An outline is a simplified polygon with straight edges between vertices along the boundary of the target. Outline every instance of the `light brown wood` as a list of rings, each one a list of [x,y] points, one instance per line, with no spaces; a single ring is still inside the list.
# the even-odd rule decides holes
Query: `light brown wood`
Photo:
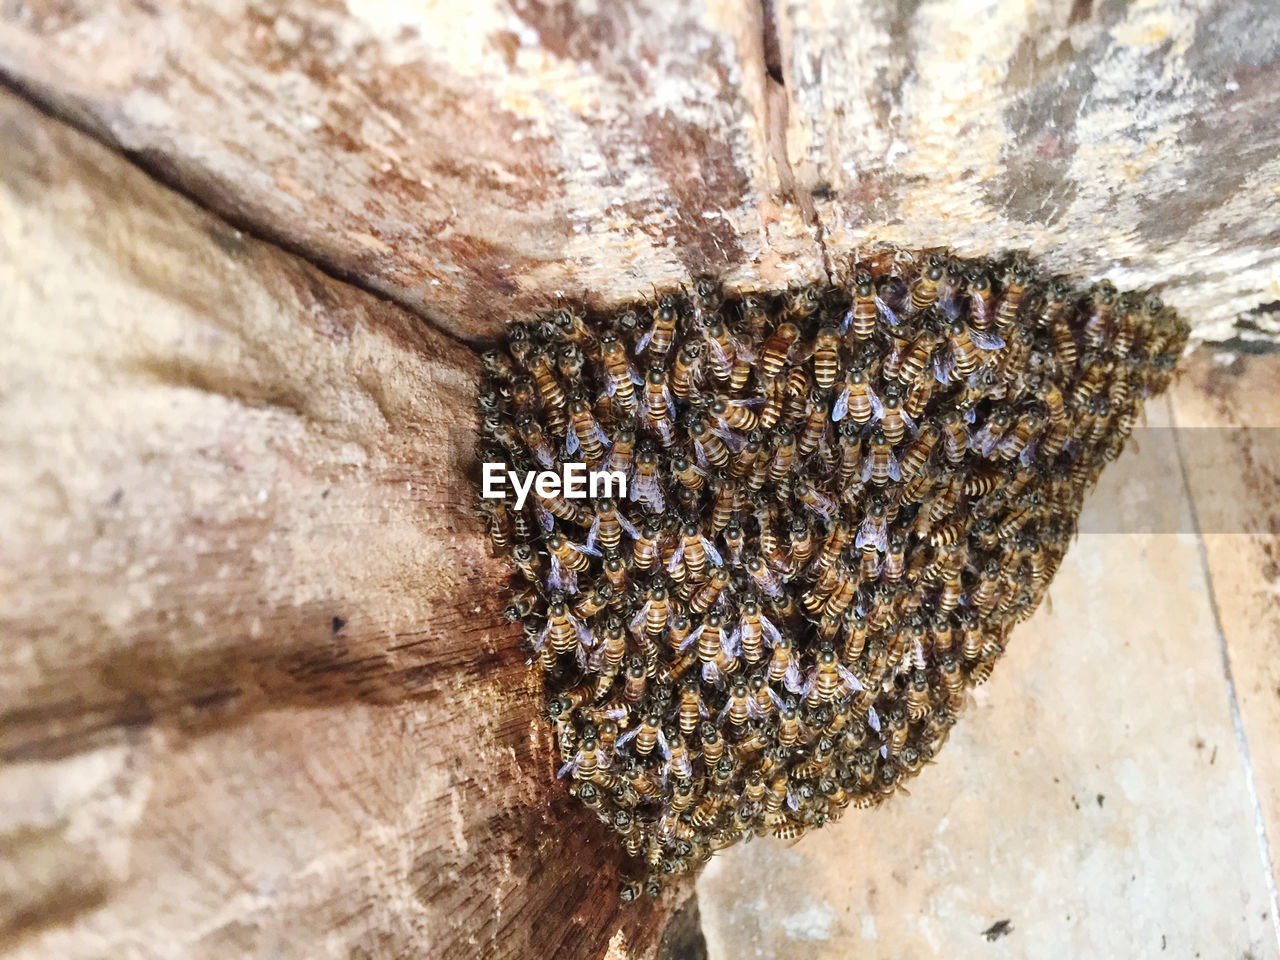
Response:
[[[240,234],[154,182],[110,151],[6,94],[0,97],[0,383],[0,543],[0,951],[11,957],[446,956],[602,958],[646,955],[655,947],[669,903],[622,909],[616,900],[619,849],[551,777],[555,761],[537,684],[501,617],[503,568],[485,554],[464,477],[471,452],[476,363],[472,355],[400,309],[335,281],[292,256]]]
[[[1239,313],[1280,298],[1280,128],[1280,18],[1267,0],[1171,5],[1058,0],[1035,4],[716,0],[547,4],[485,0],[414,7],[383,0],[358,5],[203,3],[65,5],[55,0],[30,0],[8,7],[0,24],[0,70],[31,95],[69,114],[221,213],[469,338],[494,335],[502,321],[571,297],[613,304],[711,270],[737,286],[787,283],[839,267],[871,241],[953,246],[968,256],[1024,247],[1084,279],[1108,274],[1122,288],[1157,284],[1205,338],[1227,338]]]

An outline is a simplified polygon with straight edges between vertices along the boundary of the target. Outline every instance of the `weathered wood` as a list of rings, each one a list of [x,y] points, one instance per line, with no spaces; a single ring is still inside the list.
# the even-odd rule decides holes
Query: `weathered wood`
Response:
[[[1240,312],[1280,297],[1280,128],[1280,20],[1268,0],[1123,5],[1064,0],[1035,4],[864,3],[653,0],[647,4],[442,3],[420,12],[398,4],[244,3],[103,4],[90,8],[32,0],[5,8],[0,28],[0,69],[10,80],[134,154],[213,208],[468,337],[493,335],[501,321],[568,296],[613,303],[709,269],[740,285],[813,278],[872,240],[951,245],[970,255],[1023,246],[1044,254],[1056,269],[1112,277],[1121,287],[1158,284],[1205,338],[1222,338]]]
[[[475,357],[399,308],[356,290],[200,211],[101,146],[6,94],[0,97],[0,383],[0,543],[0,947],[13,957],[445,956],[601,958],[645,955],[655,949],[668,903],[618,908],[618,848],[552,779],[553,751],[536,683],[500,615],[503,568],[485,555],[463,478],[470,453],[476,371]]]

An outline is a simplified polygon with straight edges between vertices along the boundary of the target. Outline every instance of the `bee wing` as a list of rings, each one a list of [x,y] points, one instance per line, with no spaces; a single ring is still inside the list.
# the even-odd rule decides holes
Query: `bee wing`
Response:
[[[735,658],[741,655],[741,627],[734,629],[729,635],[722,640],[722,646],[725,652],[730,656]]]
[[[716,427],[711,431],[725,443],[732,453],[736,454],[740,452],[742,445],[742,440],[733,430],[722,427]]]
[[[714,662],[708,662],[703,665],[702,672],[703,679],[712,683],[718,683],[719,679],[719,672],[717,666]]]
[[[615,743],[615,748],[621,748],[623,747],[636,737],[639,731],[638,725],[637,727],[619,737]]]
[[[789,664],[783,682],[784,687],[789,691],[793,693],[800,693],[804,686],[797,660],[793,658]]]
[[[657,730],[657,743],[663,758],[669,761],[671,758],[671,751],[665,736],[661,729]]]
[[[799,809],[799,796],[794,790],[788,787],[786,794],[786,805],[790,810],[795,811]]]
[[[707,555],[715,565],[722,567],[725,565],[721,555],[714,545],[705,537],[701,537],[701,542]]]
[[[895,326],[899,325],[900,321],[895,311],[882,299],[877,295],[875,298],[875,303],[878,309],[889,324]]]
[[[701,441],[695,440],[694,445],[696,458],[699,465],[705,469],[708,465],[708,461]]]
[[[833,405],[831,413],[831,419],[837,423],[845,417],[848,411],[848,401],[850,389],[847,383]]]
[[[673,573],[676,571],[682,561],[685,550],[684,542],[682,539],[677,545],[667,566],[668,572]]]
[[[767,692],[775,707],[777,710],[781,711],[786,708],[786,704],[782,697],[770,687],[766,687]]]
[[[1029,468],[1033,465],[1035,455],[1035,451],[1038,445],[1038,439],[1031,439],[1023,449],[1019,456],[1019,460],[1022,466]]]
[[[599,557],[601,555],[599,550],[595,549],[594,546],[583,544],[575,544],[573,545],[579,552]]]
[[[884,418],[884,407],[879,397],[870,384],[867,384],[865,391],[867,398],[871,405],[873,413],[873,419],[878,422]]]
[[[600,514],[597,514],[592,523],[584,545],[589,550],[593,548],[597,538],[601,522]]]
[[[559,768],[557,774],[557,778],[561,778],[576,771],[581,764],[582,754],[578,753],[576,756]]]
[[[904,410],[900,409],[899,414],[904,424],[911,432],[913,436],[918,434],[918,429],[916,421]]]
[[[648,330],[634,348],[634,353],[638,355],[638,354],[642,353],[652,339],[656,326],[656,324]]]
[[[539,634],[537,640],[533,643],[533,647],[536,652],[540,652],[545,643],[550,631],[550,621],[548,620],[547,624]]]
[[[594,646],[596,642],[596,638],[593,632],[583,623],[570,613],[569,618],[574,627],[579,641],[583,646],[588,647]]]
[[[565,580],[559,559],[553,552],[550,556],[550,571],[548,579],[548,587],[553,590],[563,589]]]
[[[606,375],[605,393],[607,396],[612,397],[616,395],[618,384],[618,379],[611,372]]]
[[[996,447],[1000,439],[996,431],[992,428],[991,424],[987,424],[980,432],[979,437],[979,447],[984,457],[989,457]]]
[[[888,755],[888,746],[882,744],[880,748],[880,754],[882,757],[887,759]]]
[[[716,721],[718,726],[722,724],[732,705],[732,701],[730,699],[717,715]]]
[[[859,692],[863,691],[864,687],[855,674],[842,664],[837,666],[841,677],[848,686],[854,692]]]
[[[949,350],[943,350],[934,356],[933,363],[935,380],[944,385],[952,381],[955,370],[954,361]]]
[[[839,332],[842,336],[846,334],[851,327],[855,311],[852,305],[844,314],[839,325]]]
[[[731,362],[727,352],[715,338],[709,335],[705,335],[704,340],[708,345],[708,349],[717,363],[724,363]]]
[[[681,643],[678,648],[679,652],[684,652],[691,646],[697,642],[705,629],[705,624],[699,626],[688,635]]]
[[[1005,341],[997,334],[993,332],[976,329],[969,330],[969,336],[974,345],[984,350],[991,351],[1000,349],[1005,346]]]
[[[747,708],[749,717],[757,719],[765,718],[765,712],[759,705],[754,697],[748,697],[747,702]]]
[[[576,453],[580,447],[580,443],[576,430],[570,428],[567,432],[565,442],[566,450],[569,455]]]
[[[646,601],[632,619],[629,624],[631,630],[634,632],[638,631],[640,627],[647,615],[651,605],[651,601]]]
[[[588,658],[584,653],[584,648],[580,648],[578,658],[580,663],[584,668],[595,672],[599,672],[605,661],[605,648],[603,645],[596,648]]]
[[[771,646],[781,639],[781,635],[777,627],[766,617],[762,614],[759,619],[762,629],[763,635],[769,642]]]
[[[737,359],[747,363],[754,362],[757,358],[756,352],[747,344],[741,341],[735,339],[735,353]]]
[[[810,691],[813,687],[816,681],[820,667],[815,667],[810,673],[808,677],[804,682],[801,689],[793,692],[797,692],[802,696],[807,696]]]
[[[889,476],[892,480],[897,481],[901,480],[901,473],[900,462],[898,458],[892,454],[889,455],[888,472]]]
[[[617,520],[624,531],[634,540],[639,538],[639,533],[636,527],[619,512],[617,516]]]
[[[540,524],[545,531],[551,531],[554,527],[554,517],[546,507],[538,500],[534,498],[533,502],[536,515]]]
[[[872,730],[878,733],[881,729],[881,724],[879,716],[874,707],[875,706],[868,707],[867,715],[868,723]]]

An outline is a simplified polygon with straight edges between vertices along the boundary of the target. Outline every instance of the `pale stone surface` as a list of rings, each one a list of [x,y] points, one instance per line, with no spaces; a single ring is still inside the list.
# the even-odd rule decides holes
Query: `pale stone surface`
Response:
[[[1187,534],[1085,534],[1073,545],[1040,611],[1018,629],[992,680],[979,690],[936,763],[911,784],[911,794],[870,812],[849,811],[841,822],[788,847],[772,840],[751,842],[716,859],[699,882],[700,906],[712,960],[736,957],[838,958],[1143,957],[1178,956],[1275,958],[1280,955],[1268,882],[1223,674],[1218,632],[1198,539]],[[1104,475],[1094,499],[1142,503],[1160,495],[1144,488],[1178,481],[1178,465],[1165,446],[1153,445],[1140,456],[1130,451]],[[992,944],[982,934],[1000,920],[1010,920],[1012,929]],[[1152,424],[1165,423],[1163,409],[1154,409]],[[1190,531],[1190,517],[1173,519]]]
[[[620,850],[551,777],[555,759],[537,685],[501,616],[503,567],[486,557],[465,487],[478,371],[474,356],[414,318],[210,217],[86,137],[0,93],[0,593],[0,953],[16,958],[487,956],[586,958],[652,955],[669,903],[620,910],[616,895]]]
[[[1243,731],[1249,747],[1261,821],[1267,840],[1274,875],[1280,875],[1280,659],[1280,588],[1280,500],[1280,407],[1275,390],[1280,377],[1280,356],[1213,355],[1204,350],[1191,357],[1171,398],[1179,427],[1189,486],[1194,494],[1232,679]]]
[[[1280,125],[1280,15],[1269,0],[1195,0],[1174,4],[1074,0],[946,2],[807,0],[761,4],[753,0],[531,3],[248,3],[82,4],[27,0],[0,7],[0,73],[130,152],[220,212],[468,337],[493,335],[503,320],[567,297],[612,304],[710,270],[734,284],[779,284],[838,268],[871,239],[956,247],[969,256],[1026,247],[1085,279],[1108,275],[1122,287],[1156,283],[1204,337],[1222,338],[1241,312],[1280,298]]]

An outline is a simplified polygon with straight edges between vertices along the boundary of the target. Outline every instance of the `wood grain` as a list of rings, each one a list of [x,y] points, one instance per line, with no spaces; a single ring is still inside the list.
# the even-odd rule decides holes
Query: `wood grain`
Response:
[[[1036,4],[814,0],[761,4],[752,0],[648,0],[640,4],[485,0],[470,4],[257,2],[71,5],[57,0],[29,0],[0,8],[0,72],[30,95],[76,119],[222,214],[468,338],[493,336],[505,320],[571,297],[609,306],[709,270],[738,286],[786,283],[837,268],[872,241],[952,246],[969,256],[1024,247],[1083,279],[1108,275],[1122,288],[1156,284],[1204,338],[1226,338],[1241,312],[1280,298],[1280,132],[1272,121],[1280,102],[1280,19],[1268,0],[1203,0],[1173,5],[1054,0]]]
[[[477,372],[473,356],[401,309],[352,288],[198,210],[95,142],[5,94],[0,99],[0,324],[6,347],[0,354],[0,542],[0,948],[11,957],[452,956],[585,958],[643,956],[655,950],[669,903],[618,906],[618,849],[551,777],[554,760],[538,687],[500,614],[504,568],[487,556],[470,512],[467,473]]]

